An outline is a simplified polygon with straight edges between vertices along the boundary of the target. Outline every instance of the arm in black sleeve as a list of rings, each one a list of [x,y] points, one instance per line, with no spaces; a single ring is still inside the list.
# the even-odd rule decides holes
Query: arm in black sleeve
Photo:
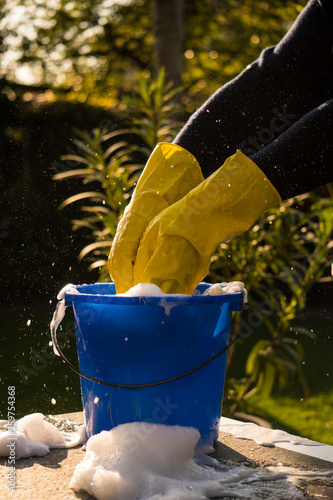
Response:
[[[283,199],[310,191],[333,180],[333,99],[312,110],[290,127],[271,143],[250,157],[266,174],[276,188]]]
[[[198,159],[205,178],[222,165],[226,158],[239,148],[256,162],[284,198],[311,190],[333,180],[333,137],[332,125],[333,71],[333,5],[331,0],[310,0],[291,28],[276,47],[265,49],[257,60],[233,80],[222,87],[193,115],[173,142],[188,150]]]

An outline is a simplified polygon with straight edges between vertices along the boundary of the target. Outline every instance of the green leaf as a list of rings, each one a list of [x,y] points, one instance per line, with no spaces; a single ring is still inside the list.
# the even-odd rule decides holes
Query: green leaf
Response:
[[[264,366],[264,371],[263,378],[260,391],[262,397],[266,398],[269,397],[273,389],[274,384],[276,376],[276,367],[270,362],[266,362]]]
[[[96,250],[98,250],[102,248],[107,249],[107,253],[109,253],[109,249],[111,248],[111,242],[109,241],[100,241],[88,245],[83,248],[78,256],[79,260],[81,260],[88,254]]]
[[[72,196],[68,198],[63,202],[61,204],[59,208],[62,209],[72,203],[85,199],[89,198],[93,201],[102,199],[103,200],[107,201],[107,198],[105,194],[97,192],[92,191],[90,192],[86,192],[77,194]]]
[[[252,349],[247,359],[246,366],[246,374],[250,376],[254,376],[252,375],[256,372],[258,361],[258,357],[260,353],[264,352],[266,348],[271,344],[268,340],[259,340]]]
[[[88,169],[75,169],[77,170],[72,170],[53,175],[53,180],[61,180],[70,178],[75,177],[83,177],[85,178],[96,177],[96,172],[92,170]]]

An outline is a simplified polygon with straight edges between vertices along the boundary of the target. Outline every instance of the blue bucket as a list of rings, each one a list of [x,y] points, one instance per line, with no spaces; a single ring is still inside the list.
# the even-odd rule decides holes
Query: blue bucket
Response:
[[[81,387],[87,438],[104,430],[108,430],[120,424],[140,421],[170,425],[192,426],[199,430],[202,444],[211,445],[217,440],[222,403],[228,343],[232,312],[243,310],[243,292],[210,296],[201,295],[209,285],[201,282],[192,296],[170,295],[163,297],[131,297],[117,296],[112,282],[77,286],[77,293],[65,292],[65,306],[72,306],[74,313],[79,366],[79,370],[75,369],[59,349],[60,356],[81,376]]]

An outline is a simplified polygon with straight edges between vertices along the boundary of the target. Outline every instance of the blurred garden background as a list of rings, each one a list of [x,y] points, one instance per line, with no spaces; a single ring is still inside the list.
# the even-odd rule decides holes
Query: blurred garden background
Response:
[[[108,280],[106,259],[118,221],[129,199],[137,178],[155,144],[162,140],[171,141],[191,113],[217,89],[257,58],[263,49],[278,42],[304,7],[306,1],[198,0],[73,0],[0,0],[0,157],[1,209],[0,232],[1,258],[0,317],[0,418],[6,418],[7,387],[15,385],[17,418],[35,411],[54,414],[81,410],[79,379],[51,352],[49,328],[57,294],[65,284]],[[214,256],[208,281],[244,280],[252,310],[245,338],[229,355],[223,410],[225,415],[240,418],[261,418],[274,426],[333,445],[332,328],[333,323],[331,266],[332,260],[332,188],[327,186],[319,190],[285,202],[280,208],[273,210],[244,235],[221,245]],[[75,346],[72,317],[67,313],[62,332],[62,342],[67,354],[75,363]],[[234,318],[233,333],[238,329],[240,318]]]

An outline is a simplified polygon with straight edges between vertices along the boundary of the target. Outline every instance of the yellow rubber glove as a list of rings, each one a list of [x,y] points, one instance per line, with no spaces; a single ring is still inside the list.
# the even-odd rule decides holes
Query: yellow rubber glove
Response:
[[[166,293],[182,293],[191,294],[199,282],[209,273],[210,258],[220,243],[242,233],[251,227],[260,215],[280,202],[281,197],[256,164],[238,150],[233,156],[229,157],[221,167],[199,185],[190,191],[186,196],[163,211],[151,221],[141,241],[134,267],[134,284],[147,282],[156,284]]]
[[[181,198],[204,180],[200,166],[194,156],[179,146],[167,143],[160,143],[156,147],[150,157],[141,175],[130,202],[125,211],[123,217],[118,225],[116,234],[109,257],[108,263],[109,271],[114,282],[117,293],[123,293],[133,286],[133,268],[138,248],[144,232],[149,223],[155,216]]]

